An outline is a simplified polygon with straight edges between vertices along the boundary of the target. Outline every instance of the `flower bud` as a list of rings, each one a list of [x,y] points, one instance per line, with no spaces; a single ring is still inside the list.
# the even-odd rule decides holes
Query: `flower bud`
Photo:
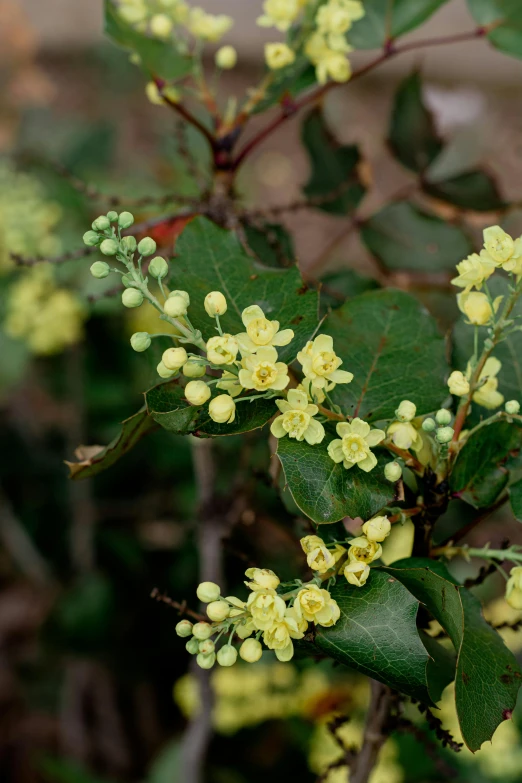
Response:
[[[422,429],[427,432],[431,432],[435,430],[437,425],[436,424],[435,420],[432,418],[426,418],[422,423]]]
[[[386,479],[391,482],[396,482],[401,478],[402,474],[402,469],[399,463],[394,461],[387,463],[384,467],[384,474]]]
[[[215,62],[218,68],[225,69],[225,70],[234,68],[237,62],[237,53],[234,47],[229,45],[224,45],[215,53]]]
[[[231,396],[226,394],[222,394],[212,399],[209,405],[209,414],[212,420],[218,423],[230,423],[234,422],[236,406],[235,402]]]
[[[185,388],[185,396],[191,405],[199,406],[204,404],[211,396],[211,390],[204,381],[190,381]]]
[[[217,660],[218,664],[225,667],[229,667],[235,664],[238,656],[238,652],[234,646],[226,644],[220,649],[217,654]]]
[[[398,420],[402,422],[409,422],[415,417],[416,413],[416,405],[408,400],[403,400],[400,404],[398,408],[395,413]]]
[[[184,365],[187,360],[187,353],[184,347],[173,347],[164,351],[162,355],[162,361],[165,367],[169,370],[176,372]]]
[[[119,215],[118,220],[118,224],[121,229],[126,229],[133,225],[134,221],[134,217],[129,211],[124,211]]]
[[[149,264],[148,271],[151,276],[157,279],[161,279],[165,277],[168,272],[168,264],[166,260],[159,256],[154,257]]]
[[[97,218],[93,223],[93,225],[98,231],[102,231],[106,230],[110,228],[110,221],[107,216],[103,215]]]
[[[137,244],[136,238],[133,236],[126,236],[122,238],[121,243],[126,250],[133,252],[136,250]]]
[[[511,569],[510,576],[506,585],[506,601],[511,607],[517,610],[522,610],[522,566],[516,566]]]
[[[436,438],[439,443],[444,444],[449,442],[453,439],[454,431],[452,427],[447,426],[439,428],[436,433]]]
[[[389,520],[386,516],[378,516],[364,523],[363,528],[363,533],[369,541],[382,542],[389,534],[391,530],[391,524]]]
[[[204,603],[209,603],[214,602],[218,600],[220,596],[220,587],[215,582],[206,581],[199,584],[197,589],[196,594],[199,600]]]
[[[352,561],[345,565],[343,573],[349,584],[359,587],[363,586],[366,582],[370,573],[370,568],[368,564],[358,561]]]
[[[178,318],[186,315],[189,302],[185,296],[181,296],[184,292],[175,292],[171,294],[164,304],[164,310],[165,314],[173,318]]]
[[[156,368],[158,374],[161,378],[166,379],[170,378],[174,375],[176,371],[169,370],[161,360]]]
[[[265,590],[274,590],[280,585],[280,579],[271,569],[263,569],[252,567],[246,570],[245,574],[250,581],[251,582],[246,583],[250,590],[254,591]]]
[[[190,378],[199,378],[205,375],[206,367],[204,363],[195,358],[191,357],[184,365],[182,371],[184,376]]]
[[[185,619],[177,623],[175,630],[176,634],[180,637],[188,637],[192,635],[192,623]]]
[[[115,211],[109,211],[107,214],[107,218],[112,222],[117,220],[118,218],[118,213]]]
[[[150,21],[150,30],[153,36],[160,38],[168,38],[172,32],[174,24],[171,18],[165,14],[155,14]]]
[[[208,655],[205,655],[201,653],[198,654],[196,659],[198,666],[203,669],[210,669],[213,667],[216,660],[216,655],[214,652]]]
[[[520,403],[516,400],[510,400],[505,403],[505,409],[508,414],[510,414],[514,415],[519,413],[520,409]]]
[[[83,240],[84,244],[90,247],[96,246],[100,240],[100,237],[97,232],[93,230],[88,230],[90,231],[85,232],[83,236]]]
[[[473,291],[466,294],[462,293],[457,296],[457,300],[459,308],[468,318],[470,323],[474,325],[484,325],[491,321],[493,314],[493,310],[486,294]]]
[[[226,313],[227,309],[227,304],[225,296],[220,291],[213,291],[206,295],[204,302],[204,306],[207,313],[210,317],[220,316]]]
[[[211,637],[214,629],[212,627],[209,623],[203,621],[196,623],[193,627],[192,632],[194,637],[200,641],[203,641]]]
[[[122,294],[122,302],[125,307],[131,308],[135,308],[140,306],[143,302],[144,298],[142,292],[134,288],[127,288]]]
[[[210,620],[214,622],[221,622],[228,617],[230,612],[230,608],[226,601],[221,600],[217,600],[212,602],[208,604],[207,609],[207,614]]]
[[[110,269],[109,265],[105,262],[100,261],[96,261],[91,265],[90,270],[91,275],[97,279],[102,279],[106,277],[110,274]]]
[[[243,642],[239,650],[240,657],[245,661],[251,663],[257,662],[262,657],[262,646],[260,642],[255,639],[249,638]]]
[[[113,239],[104,239],[100,245],[100,250],[104,255],[111,256],[115,255],[118,251],[119,246],[117,241]]]
[[[150,335],[146,332],[137,332],[132,335],[130,339],[131,346],[135,352],[142,352],[146,350],[150,347],[151,343],[151,339]]]
[[[453,371],[448,379],[449,393],[458,396],[463,396],[468,394],[470,390],[470,385],[468,380],[461,371]]]
[[[214,642],[210,639],[208,639],[203,641],[199,642],[199,652],[205,655],[209,655],[214,652],[215,647]]]
[[[191,655],[195,655],[199,653],[199,641],[195,637],[191,637],[187,643],[186,642],[185,648]]]
[[[440,425],[446,425],[450,424],[452,417],[450,412],[446,409],[439,409],[435,416],[436,422]]]
[[[157,246],[155,241],[150,237],[145,237],[139,242],[138,247],[138,252],[143,256],[149,256],[154,254],[156,250]],[[119,220],[121,221],[122,216],[121,214]],[[124,214],[131,214],[129,213],[121,213]]]

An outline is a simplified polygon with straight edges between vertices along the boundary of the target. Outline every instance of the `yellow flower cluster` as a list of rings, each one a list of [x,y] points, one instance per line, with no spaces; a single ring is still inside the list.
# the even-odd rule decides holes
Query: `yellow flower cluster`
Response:
[[[191,654],[197,654],[197,665],[207,669],[212,668],[216,661],[222,666],[231,666],[237,661],[238,651],[231,643],[235,635],[243,641],[239,649],[239,656],[248,663],[254,663],[261,658],[263,651],[261,638],[268,649],[273,650],[279,661],[288,662],[294,655],[293,640],[302,639],[310,623],[327,627],[334,625],[340,617],[339,607],[327,590],[320,588],[316,581],[285,589],[276,574],[268,569],[250,568],[245,572],[249,581],[244,582],[251,591],[246,602],[234,596],[221,597],[219,585],[211,582],[200,583],[197,592],[198,598],[208,604],[207,611],[210,623],[203,621],[193,625],[185,619],[175,627],[179,636],[191,637],[185,646]],[[228,640],[216,653],[216,645],[223,634]],[[210,638],[217,634],[215,642]],[[276,592],[279,587],[283,592]]]
[[[233,18],[222,14],[216,15],[208,13],[200,7],[191,8],[184,0],[117,0],[118,12],[123,19],[141,32],[145,32],[159,39],[170,39],[177,31],[177,27],[187,31],[198,39],[216,42],[233,26]]]
[[[486,361],[478,379],[478,387],[472,396],[473,401],[485,408],[493,410],[503,404],[504,400],[504,396],[498,391],[498,380],[497,376],[502,366],[500,360],[494,357],[489,357]],[[465,375],[459,371],[452,372],[448,380],[448,385],[450,393],[456,396],[465,396],[469,394],[470,388],[469,380],[473,371],[469,363]]]
[[[83,325],[86,315],[85,308],[75,295],[66,289],[56,287],[51,266],[42,264],[32,268],[21,277],[10,289],[4,328],[10,336],[26,341],[31,351],[37,354],[48,355],[57,353],[80,340],[83,332]]]

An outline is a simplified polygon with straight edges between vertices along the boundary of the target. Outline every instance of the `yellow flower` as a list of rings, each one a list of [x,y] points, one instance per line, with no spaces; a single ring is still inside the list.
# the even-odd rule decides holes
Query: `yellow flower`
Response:
[[[453,371],[448,379],[448,385],[450,394],[457,396],[464,396],[468,394],[470,389],[469,381],[461,371]]]
[[[377,429],[371,430],[370,425],[358,418],[354,418],[351,423],[343,422],[338,423],[336,429],[341,438],[331,441],[328,447],[328,454],[334,462],[342,464],[347,470],[357,464],[365,473],[371,471],[377,463],[377,459],[370,449],[380,443],[385,437],[385,432]]]
[[[495,357],[488,358],[480,375],[478,380],[485,382],[475,392],[472,397],[473,401],[482,406],[488,409],[494,409],[502,405],[504,401],[504,396],[498,390],[498,380],[496,377],[501,368],[501,362]]]
[[[272,434],[277,438],[288,436],[299,441],[305,440],[311,445],[318,444],[323,440],[325,433],[323,425],[312,418],[318,413],[318,406],[308,403],[306,392],[291,388],[288,393],[287,400],[276,400],[276,404],[283,414],[274,419],[270,429]]]
[[[353,22],[363,17],[365,13],[362,3],[355,0],[351,2],[332,0],[319,8],[316,17],[316,21],[319,32],[325,34],[329,33],[342,34],[346,33],[351,27]]]
[[[365,563],[361,561],[351,561],[346,564],[344,568],[343,573],[348,582],[349,583],[358,587],[363,586],[366,582],[370,573],[370,567]]]
[[[300,639],[304,637],[304,632],[299,630],[298,620],[295,612],[290,609],[287,609],[282,619],[273,623],[270,627],[266,629],[263,635],[263,640],[268,648],[274,650],[279,661],[286,662],[290,660],[293,656],[294,651],[292,639]]]
[[[209,405],[209,414],[212,420],[218,423],[232,423],[235,418],[236,406],[232,397],[227,394],[222,394],[212,399]]]
[[[496,266],[493,260],[483,251],[480,256],[474,253],[456,265],[459,275],[450,282],[457,287],[464,288],[464,293],[469,293],[474,286],[480,290],[484,282],[494,273]]]
[[[206,12],[201,8],[198,7],[191,10],[187,26],[190,32],[197,38],[214,42],[216,42],[233,26],[233,19],[225,14],[213,15]]]
[[[364,524],[362,529],[364,534],[369,541],[378,542],[384,541],[390,533],[391,529],[391,524],[389,520],[386,516],[379,516],[373,518],[365,523]]]
[[[242,363],[243,367],[239,372],[239,381],[244,388],[260,391],[265,391],[271,389],[281,391],[289,384],[288,368],[285,363],[277,361],[277,350],[269,345],[268,347],[259,348],[257,352],[244,358]]]
[[[334,554],[328,550],[323,540],[317,536],[305,536],[300,542],[303,550],[307,556],[307,563],[310,568],[321,574],[325,573],[335,566],[336,560]]]
[[[262,309],[257,305],[253,305],[244,309],[242,313],[242,320],[247,332],[237,334],[236,337],[243,355],[256,352],[260,347],[267,346],[284,346],[290,343],[294,336],[293,330],[287,329],[279,332],[279,321],[269,321],[265,316]]]
[[[516,275],[518,277],[522,276],[522,238],[517,238],[514,243],[514,252],[510,259],[502,264],[502,268],[506,271]]]
[[[486,325],[492,320],[494,312],[498,310],[502,297],[497,297],[494,302],[492,307],[486,294],[477,292],[470,292],[457,295],[457,301],[459,308],[467,317],[471,325]]]
[[[316,585],[311,584],[299,591],[295,599],[294,607],[297,617],[324,627],[329,627],[334,625],[338,620],[340,616],[340,610],[335,600],[331,598],[330,594],[327,589],[322,589]]]
[[[265,46],[265,59],[268,67],[272,70],[277,70],[285,67],[291,64],[295,61],[295,53],[287,44],[281,43],[267,43]]]
[[[268,589],[264,588],[253,592],[249,595],[247,602],[247,608],[251,613],[254,624],[258,630],[267,630],[273,623],[282,621],[286,609],[286,605],[283,599],[277,595],[274,589]]]
[[[280,583],[280,581],[276,574],[271,569],[249,568],[244,574],[253,581],[244,583],[253,591],[256,591],[268,589],[275,590]]]
[[[322,404],[326,398],[326,396],[323,390],[313,386],[310,378],[304,378],[301,383],[297,386],[297,390],[305,392],[309,401],[318,404]],[[334,387],[335,384],[331,384],[326,388],[329,390]]]
[[[354,377],[352,373],[338,369],[343,362],[335,353],[333,349],[333,338],[328,335],[318,335],[314,340],[307,343],[304,349],[297,354],[297,360],[301,363],[305,377],[311,380],[313,386],[323,389],[326,387],[331,388],[330,384],[343,383],[350,383]]]
[[[222,46],[216,53],[215,58],[216,67],[226,70],[234,68],[237,63],[237,50],[231,45]]]
[[[348,556],[350,561],[356,561],[363,562],[368,564],[380,558],[382,554],[382,548],[381,544],[375,541],[371,541],[365,536],[361,536],[351,540],[349,549],[348,550]]]
[[[418,449],[422,448],[422,439],[418,431],[411,422],[406,422],[394,421],[388,428],[386,434],[399,449],[409,449],[411,448]]]
[[[506,585],[506,601],[511,607],[518,610],[522,610],[522,566],[517,566],[511,569],[510,578],[509,578]]]
[[[216,336],[209,339],[207,343],[207,357],[210,363],[220,365],[228,365],[233,364],[236,359],[239,348],[238,342],[235,337],[226,333],[221,336]]]
[[[224,370],[220,381],[216,384],[216,388],[222,390],[226,391],[230,396],[235,397],[239,395],[243,390],[243,388],[238,381],[238,376]]]
[[[484,242],[484,246],[487,252],[497,266],[500,266],[510,259],[514,252],[514,240],[500,226],[493,226],[484,230],[483,234]]]
[[[351,49],[343,36],[336,36],[330,35],[327,42],[325,37],[319,33],[314,33],[308,40],[305,45],[305,53],[308,58],[316,67],[316,76],[319,83],[323,84],[330,78],[337,82],[341,83],[349,80],[351,73],[351,67],[346,55]]]
[[[225,296],[219,291],[212,291],[205,296],[204,303],[204,307],[207,314],[211,317],[220,316],[225,314],[227,310],[227,304]],[[218,51],[218,55],[222,50],[232,47],[223,47]]]
[[[275,27],[282,32],[286,32],[297,17],[301,9],[301,4],[300,0],[265,0],[263,7],[264,14],[257,19],[257,25],[264,27]]]
[[[397,418],[399,422],[408,422],[412,421],[415,417],[416,413],[416,405],[408,400],[402,400],[395,412]]]

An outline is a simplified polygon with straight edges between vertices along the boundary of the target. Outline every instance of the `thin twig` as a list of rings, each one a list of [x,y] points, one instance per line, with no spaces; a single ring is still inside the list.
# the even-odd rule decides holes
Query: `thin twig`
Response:
[[[352,766],[350,777],[351,783],[367,783],[378,759],[379,753],[387,738],[387,726],[393,701],[393,694],[390,688],[379,682],[371,679],[371,697],[368,709],[361,750],[357,755]]]
[[[161,593],[158,588],[154,588],[150,595],[151,598],[157,601],[165,604],[176,610],[179,615],[186,615],[199,622],[209,620],[204,615],[196,612],[187,607],[186,602],[180,603],[174,600],[164,593]]]
[[[217,147],[217,143],[215,137],[202,122],[201,122],[180,102],[172,101],[165,93],[165,89],[166,85],[165,81],[155,76],[154,81],[159,93],[164,102],[180,115],[185,120],[199,131],[207,140],[213,152],[215,152]]]

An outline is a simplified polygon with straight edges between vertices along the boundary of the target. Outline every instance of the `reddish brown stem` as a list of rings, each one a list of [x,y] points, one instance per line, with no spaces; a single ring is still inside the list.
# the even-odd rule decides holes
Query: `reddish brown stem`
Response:
[[[217,148],[217,141],[215,137],[202,122],[200,122],[180,101],[179,103],[172,100],[165,94],[164,89],[166,85],[162,79],[155,77],[154,80],[159,93],[164,102],[168,105],[189,123],[195,127],[207,140],[212,150],[215,152]]]

